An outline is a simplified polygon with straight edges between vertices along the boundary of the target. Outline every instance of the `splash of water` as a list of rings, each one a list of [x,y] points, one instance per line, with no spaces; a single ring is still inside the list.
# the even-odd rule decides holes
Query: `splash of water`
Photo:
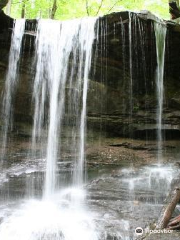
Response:
[[[24,31],[25,25],[25,21],[24,19],[20,19],[15,21],[12,35],[10,52],[9,57],[9,63],[7,72],[6,77],[4,95],[3,99],[2,114],[3,119],[2,140],[2,146],[1,159],[3,160],[5,154],[5,150],[7,142],[7,137],[8,131],[12,126],[13,105],[13,101],[18,82],[18,66],[21,52],[21,48]]]
[[[156,45],[157,63],[156,77],[157,91],[158,104],[157,109],[157,130],[158,150],[158,162],[160,163],[162,160],[162,140],[163,142],[162,135],[162,121],[163,109],[164,89],[164,68],[165,50],[165,46],[166,34],[167,30],[166,25],[164,25],[161,23],[159,23],[155,22],[154,25],[156,41]]]
[[[8,218],[1,224],[0,229],[0,235],[2,240],[60,240],[98,240],[91,217],[91,216],[81,209],[66,208],[50,201],[40,201],[33,200],[25,203]]]

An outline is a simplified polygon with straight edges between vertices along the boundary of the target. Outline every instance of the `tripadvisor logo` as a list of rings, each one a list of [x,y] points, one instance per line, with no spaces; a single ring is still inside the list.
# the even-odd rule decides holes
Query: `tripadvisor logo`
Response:
[[[141,227],[137,227],[135,230],[135,234],[138,235],[143,235],[143,229]]]
[[[163,229],[157,229],[153,230],[145,229],[145,233],[152,234],[164,233],[165,234],[170,234],[174,231],[173,230]],[[135,230],[135,234],[139,236],[142,235],[143,235],[144,232],[142,228],[141,227],[137,227]]]

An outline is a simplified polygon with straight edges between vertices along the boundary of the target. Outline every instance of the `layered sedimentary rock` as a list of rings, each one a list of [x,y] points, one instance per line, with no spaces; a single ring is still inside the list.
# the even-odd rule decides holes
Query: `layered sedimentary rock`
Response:
[[[155,138],[156,134],[156,124],[157,120],[156,111],[157,106],[156,85],[156,69],[157,65],[156,48],[154,28],[154,21],[160,21],[148,12],[143,12],[139,14],[124,12],[110,14],[97,20],[96,29],[98,34],[93,46],[93,54],[88,96],[88,127],[105,131],[112,136],[123,136],[139,138]],[[172,22],[166,22],[167,26],[166,48],[165,59],[164,95],[163,114],[163,131],[167,138],[180,138],[180,48],[179,44],[180,36],[180,27]],[[15,129],[21,123],[32,123],[33,108],[32,97],[32,82],[34,78],[35,68],[34,60],[36,25],[36,20],[26,21],[26,31],[24,36],[22,56],[20,60],[19,73],[20,82],[17,91],[14,109]],[[8,17],[1,11],[0,18],[4,20],[0,22],[0,88],[3,93],[4,84],[8,62],[8,58],[10,46],[13,23],[12,19]]]
[[[156,52],[156,42],[154,28],[154,21],[161,21],[148,12],[143,12],[139,14],[126,13],[116,13],[103,17],[100,21],[99,43],[97,43],[98,53],[95,65],[96,67],[95,76],[90,78],[98,82],[94,88],[97,92],[97,98],[96,106],[100,105],[97,115],[93,116],[93,106],[91,117],[89,111],[89,118],[96,123],[97,118],[110,135],[121,135],[139,138],[155,138],[157,127],[157,96],[156,91],[157,87],[156,76],[157,61]],[[179,94],[180,90],[179,77],[179,50],[178,43],[180,35],[179,32],[179,25],[173,24],[173,22],[166,22],[167,26],[166,47],[165,57],[164,90],[163,117],[163,133],[166,138],[179,138]],[[89,106],[93,102],[89,100]]]

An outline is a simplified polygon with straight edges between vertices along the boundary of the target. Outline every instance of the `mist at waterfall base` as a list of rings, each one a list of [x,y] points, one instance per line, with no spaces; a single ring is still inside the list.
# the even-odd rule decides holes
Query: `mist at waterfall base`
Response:
[[[85,19],[62,22],[49,20],[40,20],[37,27],[36,48],[33,64],[37,65],[33,85],[33,95],[32,99],[34,114],[31,148],[27,157],[21,164],[12,164],[8,169],[4,160],[1,165],[4,166],[3,172],[0,176],[1,183],[14,181],[14,186],[18,185],[18,181],[25,182],[26,196],[11,197],[12,188],[8,189],[0,206],[0,240],[120,240],[128,240],[133,239],[135,227],[143,227],[146,213],[148,220],[157,217],[167,192],[171,187],[171,182],[178,172],[172,165],[163,165],[162,142],[163,84],[166,27],[158,23],[154,25],[156,36],[157,58],[157,70],[156,74],[157,90],[157,117],[158,149],[157,165],[141,167],[137,169],[132,165],[128,168],[124,166],[113,175],[109,169],[102,169],[97,178],[84,187],[86,170],[85,155],[86,131],[86,103],[87,99],[89,74],[91,63],[93,41],[97,38],[98,27],[96,18]],[[5,92],[3,100],[3,113],[6,119],[2,133],[3,145],[3,155],[5,157],[8,131],[13,123],[13,96],[18,85],[18,63],[22,45],[25,21],[17,19],[14,28],[9,59],[9,65],[6,78]],[[131,36],[133,30],[132,20],[139,26],[140,35],[144,34],[138,19],[129,13],[129,53],[130,85],[129,114],[132,118],[133,98],[133,44]],[[68,180],[63,176],[64,164],[63,160],[64,122],[68,125],[66,148],[68,146],[68,153],[72,160],[72,164],[68,173]],[[123,51],[123,60],[127,55],[125,49],[125,28],[122,28]],[[34,173],[33,177],[21,179],[21,175]],[[106,32],[106,25],[102,31]],[[114,28],[114,37],[117,34]],[[140,207],[138,201],[142,203]]]

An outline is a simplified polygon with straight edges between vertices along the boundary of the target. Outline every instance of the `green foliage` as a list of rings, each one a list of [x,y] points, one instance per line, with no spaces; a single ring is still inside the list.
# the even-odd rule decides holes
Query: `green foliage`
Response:
[[[137,11],[144,10],[148,10],[162,18],[169,19],[169,13],[168,0],[110,0],[57,0],[57,9],[55,15],[55,19],[59,19],[63,20],[82,17],[89,15],[91,16],[102,15],[107,14],[111,12],[127,10]],[[51,16],[51,12],[54,0],[13,0],[11,8],[11,16],[15,18],[21,18],[22,5],[25,1],[25,14],[26,18],[48,18]]]

